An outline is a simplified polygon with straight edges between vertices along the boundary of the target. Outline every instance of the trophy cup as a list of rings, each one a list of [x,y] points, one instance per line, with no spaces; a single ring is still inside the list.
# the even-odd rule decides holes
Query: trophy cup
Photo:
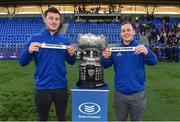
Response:
[[[79,69],[79,81],[77,82],[77,86],[87,88],[95,88],[100,87],[106,85],[103,78],[104,74],[103,72],[103,68],[100,63],[100,61],[99,61],[101,56],[102,50],[106,47],[107,41],[106,42],[106,37],[102,35],[94,35],[89,33],[87,34],[79,34],[78,37],[78,47],[82,50],[83,56],[83,62],[80,64]]]

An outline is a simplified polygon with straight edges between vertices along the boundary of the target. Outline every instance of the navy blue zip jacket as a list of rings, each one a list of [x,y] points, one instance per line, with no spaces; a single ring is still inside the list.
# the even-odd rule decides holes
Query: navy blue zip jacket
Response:
[[[148,53],[146,56],[142,54],[136,54],[133,52],[113,52],[110,58],[106,59],[103,56],[101,59],[101,63],[104,68],[107,68],[113,65],[114,65],[115,74],[115,78],[114,79],[115,83],[114,85],[116,89],[117,90],[124,94],[131,94],[139,92],[144,90],[145,88],[145,64],[151,65],[155,65],[157,62],[157,58],[153,52],[147,47],[146,48],[148,49]],[[134,40],[127,46],[131,47],[135,47],[140,44],[135,40]],[[125,47],[125,45],[124,44],[120,44],[120,47]]]
[[[65,59],[69,64],[73,65],[75,63],[76,59],[75,55],[71,56],[68,54],[67,50],[52,49],[40,48],[38,52],[33,52],[31,55],[29,52],[29,47],[32,41],[33,42],[37,42],[42,43],[44,42],[50,44],[56,44],[71,45],[66,36],[60,35],[57,31],[55,34],[51,35],[49,31],[46,28],[45,31],[42,32],[34,36],[32,36],[26,45],[22,50],[19,57],[19,64],[20,62],[21,66],[25,66],[29,64],[32,59],[34,60],[36,68],[34,75],[34,76],[36,87],[37,90],[41,90],[52,89],[63,88],[67,87],[67,79],[66,77],[67,73],[65,65]]]

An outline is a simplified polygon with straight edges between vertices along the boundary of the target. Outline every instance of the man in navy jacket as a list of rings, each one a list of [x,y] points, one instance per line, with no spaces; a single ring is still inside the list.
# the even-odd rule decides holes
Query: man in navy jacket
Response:
[[[116,52],[112,52],[111,53],[110,48],[106,48],[103,52],[103,55],[101,61],[102,65],[106,68],[107,68],[113,65],[114,67],[115,72],[115,76],[114,78],[115,82],[114,86],[115,88],[114,97],[115,107],[118,121],[126,121],[129,113],[130,115],[130,119],[133,121],[139,121],[143,118],[142,117],[145,107],[146,100],[145,99],[145,64],[151,65],[155,65],[157,62],[157,58],[149,48],[143,45],[138,43],[138,41],[133,39],[134,33],[135,35],[135,30],[130,22],[123,22],[121,26],[120,32],[123,40],[122,44],[118,45],[121,47],[135,47],[135,51]]]
[[[36,68],[34,75],[35,83],[36,85],[35,102],[38,115],[38,120],[41,121],[47,121],[48,119],[48,115],[52,102],[53,104],[54,102],[56,111],[57,118],[60,122],[60,120],[65,121],[66,119],[66,111],[68,98],[68,94],[67,77],[66,78],[67,73],[65,65],[65,59],[69,64],[73,65],[74,64],[76,60],[75,53],[75,49],[74,47],[70,45],[70,43],[66,37],[60,34],[59,33],[59,29],[61,21],[60,19],[60,15],[59,11],[55,8],[49,8],[49,9],[45,11],[44,20],[46,27],[44,31],[36,35],[31,37],[29,41],[24,48],[21,53],[19,57],[19,62],[21,66],[25,66],[29,64],[31,60],[34,60]],[[41,49],[42,43],[53,44],[58,44],[67,45],[67,50],[42,48]]]

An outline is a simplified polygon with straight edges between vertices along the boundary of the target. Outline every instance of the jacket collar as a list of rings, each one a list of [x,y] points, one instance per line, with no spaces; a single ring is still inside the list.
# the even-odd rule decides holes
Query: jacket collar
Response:
[[[58,34],[60,32],[58,31],[57,31],[52,35],[51,34],[49,30],[45,27],[44,32],[43,30],[43,34],[47,35],[47,36],[54,36]]]
[[[130,45],[125,45],[123,41],[122,42],[122,46],[127,47],[136,46],[140,43],[139,42],[138,40],[133,40],[128,44]]]

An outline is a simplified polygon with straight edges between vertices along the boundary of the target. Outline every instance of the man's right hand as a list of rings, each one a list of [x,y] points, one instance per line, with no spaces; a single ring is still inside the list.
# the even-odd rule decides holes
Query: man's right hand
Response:
[[[41,47],[41,43],[37,42],[32,42],[29,47],[29,53],[32,54],[34,52],[38,52],[40,47]]]
[[[104,50],[102,55],[107,59],[110,58],[111,54],[110,48],[105,48],[105,50]]]

